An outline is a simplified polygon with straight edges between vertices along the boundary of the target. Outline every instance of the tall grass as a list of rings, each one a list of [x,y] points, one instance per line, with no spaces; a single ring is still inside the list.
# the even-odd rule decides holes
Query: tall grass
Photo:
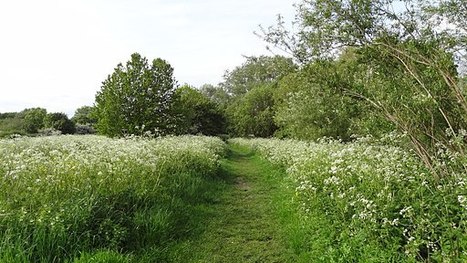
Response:
[[[295,184],[296,198],[295,203],[300,207],[302,231],[307,233],[309,239],[302,239],[301,253],[309,253],[310,262],[413,262],[417,261],[438,262],[467,262],[467,175],[461,170],[451,169],[451,173],[442,178],[434,177],[414,154],[395,146],[384,145],[364,139],[345,144],[337,141],[323,141],[316,143],[291,140],[265,139],[234,139],[232,142],[253,147],[269,160],[286,168],[288,175]],[[462,166],[467,164],[467,158],[463,156],[452,156],[441,163],[445,165],[454,164]]]
[[[219,159],[224,151],[224,143],[218,138],[186,136],[149,140],[136,138],[128,139],[112,139],[96,136],[61,136],[42,138],[24,138],[0,141],[0,262],[62,262],[75,258],[80,263],[86,257],[92,258],[93,251],[105,255],[120,252],[130,254],[150,246],[157,246],[184,233],[183,225],[189,215],[189,205],[200,197],[199,188],[205,179],[216,174]],[[110,253],[98,251],[115,251]],[[81,252],[87,252],[80,257]]]

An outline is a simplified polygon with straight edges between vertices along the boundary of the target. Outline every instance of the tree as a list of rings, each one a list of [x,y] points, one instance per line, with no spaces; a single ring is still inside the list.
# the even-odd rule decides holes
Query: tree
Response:
[[[66,114],[62,113],[49,113],[46,115],[45,122],[45,127],[48,128],[52,128],[56,130],[58,130],[63,134],[73,134],[75,131],[75,124],[68,118]]]
[[[22,111],[21,115],[23,116],[24,122],[24,128],[27,133],[37,133],[40,128],[41,130],[44,126],[47,113],[47,110],[42,108],[29,108],[31,109],[26,109]]]
[[[212,101],[199,91],[187,85],[184,85],[176,90],[175,94],[174,107],[175,116],[178,118],[178,124],[177,126],[179,134],[193,134],[216,135],[224,133],[225,125],[225,118],[222,112],[219,108],[217,104]]]
[[[465,56],[455,56],[456,50],[464,50],[467,39],[467,31],[461,26],[456,30],[440,27],[438,21],[448,21],[455,25],[462,22],[465,28],[464,18],[456,17],[456,12],[447,11],[445,3],[465,11],[465,4],[454,0],[446,2],[440,1],[350,0],[303,0],[297,7],[296,23],[299,31],[293,32],[286,27],[281,19],[276,27],[263,28],[262,35],[266,41],[292,54],[296,60],[304,65],[317,60],[336,60],[348,47],[354,47],[357,51],[360,71],[364,74],[342,94],[362,100],[392,123],[400,131],[406,134],[410,140],[413,148],[429,168],[433,169],[433,164],[438,145],[460,152],[465,152],[464,147],[451,145],[450,133],[455,135],[467,127],[467,102],[463,91],[459,83],[459,75],[455,64],[456,58],[465,60]]]
[[[264,84],[252,89],[242,96],[236,98],[233,103],[230,104],[226,110],[228,118],[230,132],[237,136],[244,136],[269,137],[273,135],[277,128],[273,120],[274,114],[273,86],[271,85]]]
[[[288,74],[296,70],[297,68],[292,59],[280,56],[269,57],[267,56],[262,56],[258,57],[246,57],[246,62],[240,66],[231,71],[227,71],[224,76],[225,81],[221,85],[223,89],[227,91],[227,93],[234,97],[245,94],[255,87],[265,84],[273,84]]]
[[[90,106],[82,106],[75,111],[74,115],[71,120],[77,124],[93,126],[97,121],[97,119],[93,116],[94,114],[94,108]]]
[[[230,101],[231,98],[225,89],[224,89],[220,86],[214,86],[210,84],[203,84],[199,89],[200,92],[205,96],[215,103],[221,108],[225,108]]]
[[[226,93],[228,97],[228,102],[225,108],[226,114],[228,118],[228,131],[238,136],[247,136],[251,135],[265,137],[271,136],[277,128],[274,123],[273,119],[274,113],[274,107],[272,97],[272,92],[282,78],[297,70],[297,66],[294,64],[292,59],[281,56],[267,57],[269,56],[262,56],[258,57],[246,57],[246,62],[224,75],[224,82],[221,83],[219,89]]]
[[[170,114],[173,97],[176,85],[176,81],[173,76],[173,68],[166,61],[159,58],[153,60],[150,65],[148,60],[137,53],[135,53],[125,65],[118,64],[114,71],[103,83],[100,91],[97,93],[95,107],[98,121],[96,125],[98,131],[103,134],[110,136],[120,136],[126,133],[135,134],[144,131],[149,131],[159,135],[171,133],[175,130],[174,124],[174,120]]]
[[[275,93],[276,107],[275,123],[281,128],[277,135],[289,137],[315,140],[324,136],[348,140],[351,134],[351,126],[356,109],[356,104],[351,107],[350,98],[345,98],[342,94],[342,86],[348,84],[337,75],[335,62],[315,62],[309,65],[296,74],[291,75],[283,79],[280,83],[279,88]]]

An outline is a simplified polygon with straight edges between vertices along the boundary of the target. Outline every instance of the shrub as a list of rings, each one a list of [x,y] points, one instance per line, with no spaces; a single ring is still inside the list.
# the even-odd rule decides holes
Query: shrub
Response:
[[[75,133],[79,135],[94,134],[96,133],[95,129],[92,126],[86,125],[77,124]]]
[[[66,114],[62,113],[50,113],[46,115],[45,122],[45,127],[48,128],[52,128],[56,130],[58,130],[63,134],[72,134],[74,133],[76,128],[74,123],[68,118]]]

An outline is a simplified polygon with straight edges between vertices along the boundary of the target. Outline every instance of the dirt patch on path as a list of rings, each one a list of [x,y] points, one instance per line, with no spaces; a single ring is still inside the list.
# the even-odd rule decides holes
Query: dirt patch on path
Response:
[[[234,180],[236,188],[242,191],[248,191],[252,188],[250,186],[243,177],[236,177]]]

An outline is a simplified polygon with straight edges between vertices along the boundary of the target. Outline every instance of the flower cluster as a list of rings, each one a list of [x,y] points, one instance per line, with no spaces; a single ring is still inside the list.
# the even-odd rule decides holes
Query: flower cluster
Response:
[[[225,150],[225,144],[218,138],[194,136],[168,137],[156,139],[146,139],[137,137],[117,139],[111,139],[99,136],[56,136],[56,137],[0,139],[0,262],[4,254],[20,254],[27,250],[32,254],[72,253],[87,246],[109,246],[122,244],[129,231],[137,231],[137,225],[131,222],[135,216],[155,207],[172,214],[170,206],[174,198],[190,191],[205,176],[216,174],[218,163]],[[45,251],[36,251],[42,247]]]
[[[401,254],[407,261],[435,259],[445,262],[460,258],[467,260],[464,253],[467,249],[467,197],[466,174],[461,172],[448,175],[442,178],[437,178],[411,153],[396,146],[373,143],[368,139],[357,140],[351,144],[330,140],[324,140],[315,143],[292,140],[264,139],[233,139],[232,142],[255,148],[261,154],[270,161],[283,166],[296,186],[296,195],[301,199],[298,203],[306,213],[305,220],[327,220],[329,226],[327,230],[318,229],[316,233],[323,232],[337,246],[326,252],[343,253],[342,248],[350,246],[354,254],[365,255],[366,246],[372,246],[391,255]],[[364,244],[356,245],[357,237],[366,240]],[[392,261],[397,257],[391,256]]]

